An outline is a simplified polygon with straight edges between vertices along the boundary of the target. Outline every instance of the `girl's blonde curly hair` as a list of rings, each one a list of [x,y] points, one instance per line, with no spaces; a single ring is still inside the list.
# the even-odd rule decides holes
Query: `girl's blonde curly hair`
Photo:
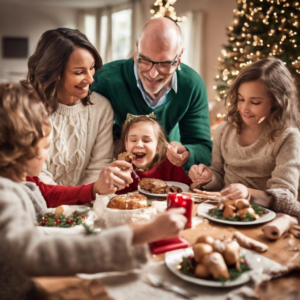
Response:
[[[27,162],[38,155],[36,146],[39,140],[44,136],[42,125],[51,126],[45,107],[34,91],[34,90],[19,84],[7,83],[9,84],[0,84],[0,175],[15,181],[22,181],[26,173]]]

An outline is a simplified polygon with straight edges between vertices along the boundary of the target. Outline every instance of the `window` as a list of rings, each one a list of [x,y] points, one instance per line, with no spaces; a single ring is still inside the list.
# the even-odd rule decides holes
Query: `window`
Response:
[[[132,9],[127,9],[116,12],[112,14],[112,60],[115,60],[127,58],[131,51],[131,34],[132,20],[131,22],[132,14]],[[101,38],[102,40],[102,35]]]
[[[95,46],[96,46],[96,16],[93,14],[85,14],[84,17],[84,32],[87,37],[91,43]]]
[[[108,18],[107,16],[108,15],[104,15],[101,17],[100,26],[101,26],[100,33],[101,40],[100,41],[100,55],[102,58],[103,62],[106,61],[106,53],[107,37]]]

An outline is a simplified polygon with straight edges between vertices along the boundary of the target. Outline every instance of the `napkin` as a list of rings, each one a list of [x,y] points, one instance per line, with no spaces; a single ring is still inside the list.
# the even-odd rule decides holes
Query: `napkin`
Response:
[[[279,214],[278,212],[275,219],[263,227],[262,230],[267,238],[274,240],[278,239],[294,225],[298,225],[298,222],[296,219],[285,214]]]
[[[108,294],[106,289],[97,279],[91,280],[85,280],[75,277],[52,277],[41,277],[32,279],[36,288],[37,300],[113,300]]]
[[[237,241],[241,246],[249,249],[253,249],[258,252],[264,252],[268,250],[268,246],[265,244],[255,240],[246,236],[240,232],[236,231],[233,235],[233,237],[235,237]]]

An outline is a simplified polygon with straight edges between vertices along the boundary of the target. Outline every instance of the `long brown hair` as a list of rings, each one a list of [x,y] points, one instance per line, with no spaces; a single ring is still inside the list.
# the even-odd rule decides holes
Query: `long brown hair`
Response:
[[[42,125],[51,126],[49,118],[44,106],[33,89],[29,89],[19,84],[0,84],[0,175],[15,181],[22,181],[26,172],[27,161],[38,155],[36,146],[39,140],[44,136]]]
[[[153,119],[153,118],[145,116],[139,116],[124,124],[122,128],[122,131],[120,143],[120,147],[121,148],[116,151],[118,154],[126,151],[125,144],[127,140],[129,131],[132,125],[140,122],[144,122],[149,123],[152,125],[157,136],[158,143],[157,148],[157,153],[154,158],[152,162],[148,167],[147,165],[147,169],[150,169],[158,165],[163,162],[166,158],[168,143],[167,137],[163,128],[160,123]]]
[[[28,65],[28,71],[27,78],[25,82],[33,86],[44,103],[48,112],[53,113],[57,109],[58,103],[58,95],[57,95],[59,79],[62,75],[69,58],[73,51],[78,48],[83,48],[89,51],[93,55],[95,62],[95,69],[96,71],[102,68],[102,61],[100,56],[94,46],[89,41],[85,35],[78,30],[65,28],[60,28],[46,31],[41,37],[38,43],[35,53],[29,58]],[[84,106],[91,104],[90,95],[92,92],[92,86],[90,85],[88,95],[84,98],[80,100]]]
[[[253,63],[242,70],[230,88],[226,102],[228,110],[228,114],[226,120],[237,127],[237,133],[241,132],[243,122],[237,108],[238,102],[238,89],[242,83],[259,80],[261,82],[265,85],[272,99],[272,108],[268,120],[272,128],[269,137],[271,141],[282,133],[286,128],[291,126],[300,128],[300,117],[297,90],[292,75],[281,60],[273,58],[266,58]]]

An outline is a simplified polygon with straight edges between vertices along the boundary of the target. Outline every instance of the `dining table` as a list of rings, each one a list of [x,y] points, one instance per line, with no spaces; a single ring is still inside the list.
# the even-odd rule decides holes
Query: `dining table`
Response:
[[[300,299],[300,279],[299,272],[294,271],[281,277],[258,284],[254,279],[240,286],[230,287],[210,287],[189,282],[173,274],[165,263],[165,254],[152,255],[149,262],[143,269],[126,272],[121,272],[90,274],[77,274],[77,276],[63,277],[32,277],[36,291],[36,299],[51,300],[62,299],[75,300],[92,299],[141,300],[154,300],[185,299],[176,293],[151,285],[147,277],[148,273],[153,275],[165,282],[183,289],[194,296],[189,299],[273,299]],[[216,239],[231,238],[237,230],[246,236],[268,245],[268,250],[259,254],[263,264],[270,267],[274,264],[285,265],[292,262],[300,264],[300,239],[295,238],[292,234],[287,232],[280,238],[276,240],[270,240],[265,237],[262,230],[263,224],[240,226],[233,226],[229,224],[223,224],[210,220],[197,214],[199,203],[193,202],[193,228],[186,229],[181,232],[181,236],[192,246],[200,235],[209,235]]]

